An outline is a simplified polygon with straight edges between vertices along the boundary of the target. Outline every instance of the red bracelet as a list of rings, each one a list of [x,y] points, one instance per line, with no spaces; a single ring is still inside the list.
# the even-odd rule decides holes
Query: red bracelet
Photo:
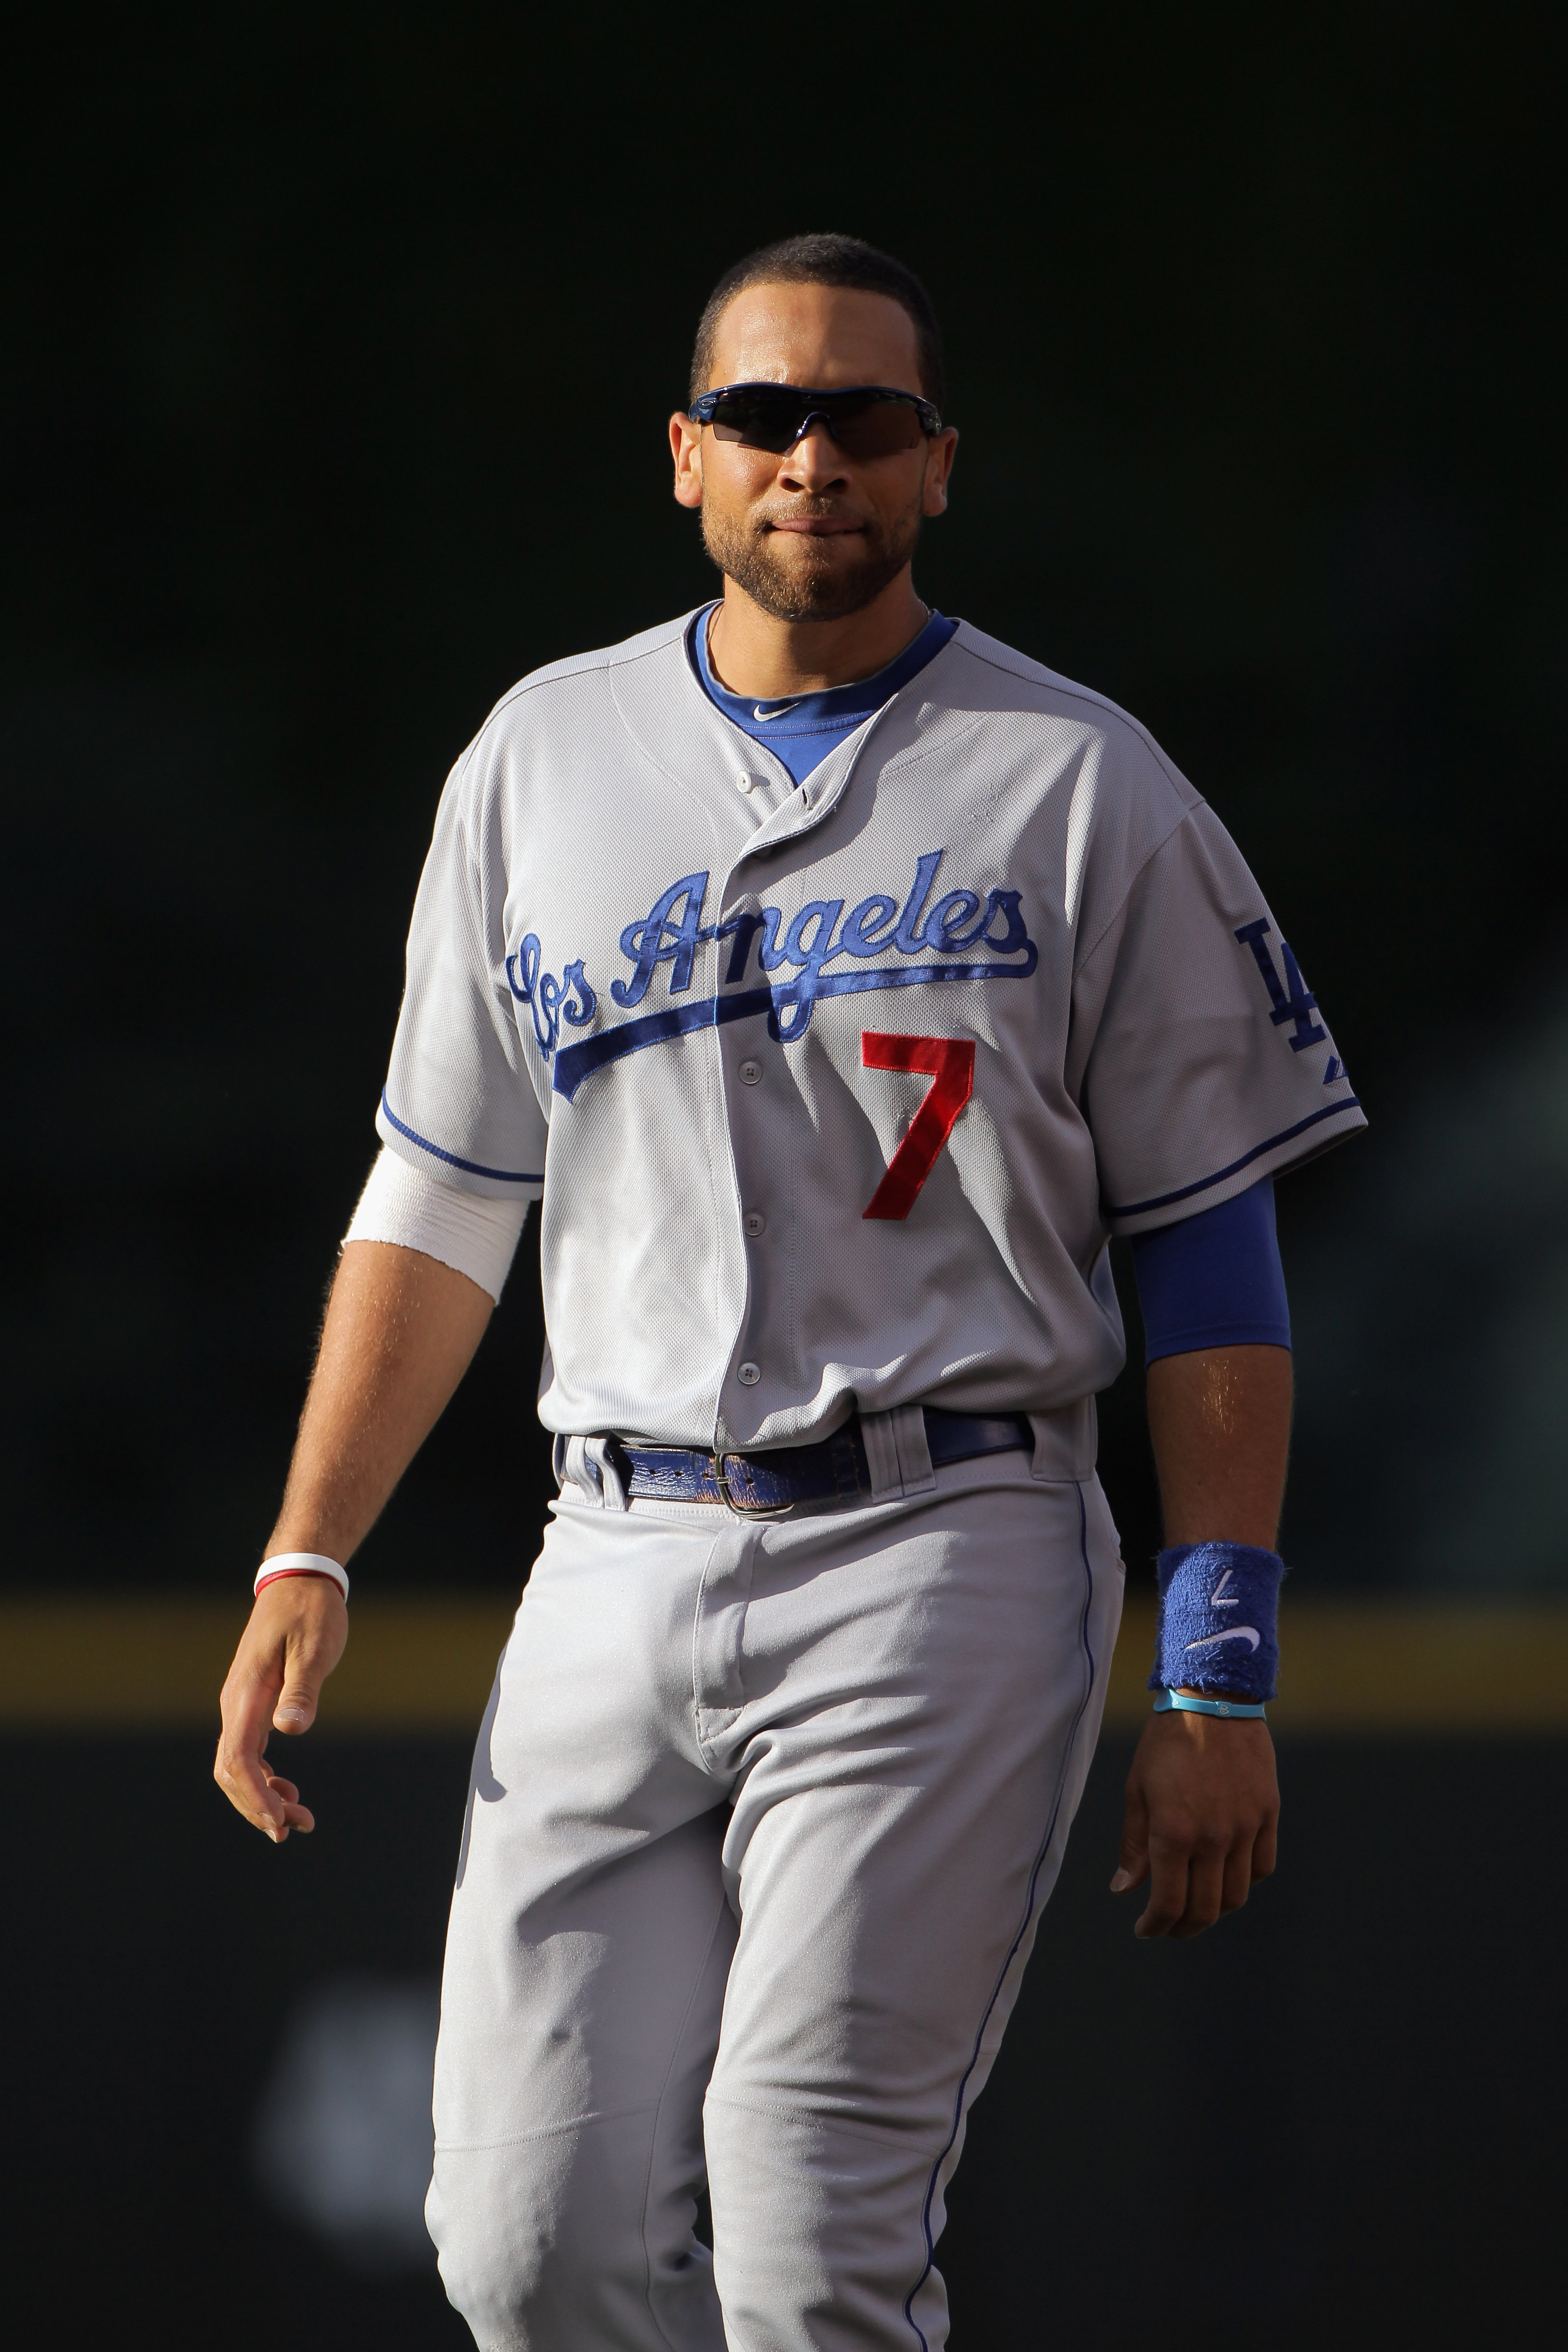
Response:
[[[326,1556],[302,1552],[275,1555],[262,1562],[253,1585],[253,1592],[258,1594],[272,1582],[290,1577],[313,1577],[334,1582],[346,1601],[349,1591],[349,1579],[345,1569]]]

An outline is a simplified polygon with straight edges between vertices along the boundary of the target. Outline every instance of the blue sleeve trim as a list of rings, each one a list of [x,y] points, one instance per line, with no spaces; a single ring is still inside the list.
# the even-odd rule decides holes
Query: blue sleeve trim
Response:
[[[381,1108],[389,1124],[401,1135],[445,1163],[462,1171],[509,1183],[543,1184],[543,1174],[503,1171],[470,1161],[438,1147],[409,1127],[392,1111],[384,1088]]]
[[[1352,1108],[1360,1108],[1359,1099],[1351,1094],[1335,1104],[1324,1107],[1260,1143],[1237,1159],[1193,1183],[1159,1196],[1130,1204],[1104,1204],[1106,1217],[1126,1217],[1144,1213],[1192,1197],[1231,1177],[1279,1145],[1287,1142],[1321,1121]]]
[[[1291,1345],[1289,1309],[1277,1236],[1273,1181],[1268,1177],[1221,1204],[1132,1239],[1133,1267],[1146,1333],[1146,1364],[1166,1356],[1227,1345]]]

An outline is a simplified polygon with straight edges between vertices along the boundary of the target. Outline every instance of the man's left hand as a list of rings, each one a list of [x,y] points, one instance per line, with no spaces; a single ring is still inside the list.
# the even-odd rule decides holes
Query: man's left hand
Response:
[[[1110,1883],[1111,1893],[1121,1894],[1150,1880],[1149,1901],[1133,1931],[1140,1938],[1194,1937],[1245,1904],[1252,1884],[1268,1876],[1275,1867],[1279,1799],[1272,1740],[1265,1723],[1174,1711],[1149,1718],[1137,1750],[1127,1782],[1125,1821],[1119,1867]]]

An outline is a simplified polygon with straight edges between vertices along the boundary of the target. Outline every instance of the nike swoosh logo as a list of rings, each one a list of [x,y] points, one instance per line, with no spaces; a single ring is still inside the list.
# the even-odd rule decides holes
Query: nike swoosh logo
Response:
[[[1255,1652],[1260,1645],[1261,1636],[1258,1630],[1249,1626],[1237,1626],[1184,1645],[1187,1651],[1199,1650],[1236,1638],[1244,1638]]]
[[[766,709],[760,703],[753,706],[753,717],[757,721],[764,723],[780,716],[785,715],[798,706],[804,697]]]

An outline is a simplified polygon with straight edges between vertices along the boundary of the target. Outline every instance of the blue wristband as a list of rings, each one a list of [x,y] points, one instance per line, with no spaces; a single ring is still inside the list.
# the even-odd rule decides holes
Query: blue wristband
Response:
[[[1225,1698],[1194,1697],[1183,1691],[1167,1687],[1162,1689],[1154,1700],[1152,1711],[1157,1714],[1172,1711],[1184,1711],[1223,1717],[1266,1719],[1266,1705],[1261,1702],[1251,1703]]]
[[[1276,1630],[1278,1592],[1286,1570],[1277,1553],[1227,1541],[1164,1549],[1157,1559],[1161,1615],[1151,1690],[1189,1688],[1246,1702],[1261,1702],[1274,1697],[1279,1661]]]

